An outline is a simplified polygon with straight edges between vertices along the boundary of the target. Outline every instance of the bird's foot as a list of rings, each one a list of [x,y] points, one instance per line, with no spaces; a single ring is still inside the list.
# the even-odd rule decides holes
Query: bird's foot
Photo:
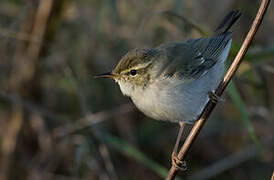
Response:
[[[209,94],[208,92],[210,100],[214,103],[216,103],[220,101],[224,101],[224,99],[223,99],[219,96],[214,93],[215,92],[209,91]]]
[[[173,166],[177,169],[182,171],[186,171],[187,169],[186,161],[183,161],[178,158],[177,153],[173,152],[172,153],[172,166]]]

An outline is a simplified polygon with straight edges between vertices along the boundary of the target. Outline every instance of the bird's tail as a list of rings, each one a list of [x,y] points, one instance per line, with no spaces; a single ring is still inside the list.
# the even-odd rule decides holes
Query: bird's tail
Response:
[[[225,17],[215,30],[214,32],[218,35],[221,34],[228,32],[229,30],[238,19],[241,15],[242,13],[238,10],[234,10],[232,11],[225,16]]]

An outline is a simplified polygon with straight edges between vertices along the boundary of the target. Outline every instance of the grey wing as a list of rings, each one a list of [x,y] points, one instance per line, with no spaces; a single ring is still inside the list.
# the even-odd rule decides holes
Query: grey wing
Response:
[[[225,50],[229,51],[230,47],[226,46],[231,39],[231,34],[232,33],[228,32],[214,37],[209,38],[191,39],[183,43],[179,43],[173,47],[169,49],[170,55],[168,56],[169,62],[163,72],[165,77],[171,77],[178,78],[189,81],[190,80],[196,79],[208,72],[210,68],[214,66],[218,61],[225,61],[226,56],[222,57],[221,55]]]

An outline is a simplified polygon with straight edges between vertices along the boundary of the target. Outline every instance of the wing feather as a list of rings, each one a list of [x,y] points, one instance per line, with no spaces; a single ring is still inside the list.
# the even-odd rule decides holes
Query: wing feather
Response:
[[[168,53],[167,54],[168,62],[165,67],[162,74],[166,77],[180,78],[187,81],[196,79],[207,73],[211,67],[212,67],[219,61],[225,61],[225,59],[220,58],[222,53],[226,48],[231,48],[226,46],[231,38],[231,34],[232,33],[228,32],[214,37],[208,38],[191,39],[183,43],[174,43],[167,45],[166,44],[159,47],[161,49]]]

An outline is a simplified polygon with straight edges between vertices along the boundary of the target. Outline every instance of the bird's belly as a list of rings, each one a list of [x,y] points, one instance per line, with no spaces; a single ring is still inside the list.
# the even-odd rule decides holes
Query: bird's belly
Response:
[[[177,122],[194,123],[197,119],[201,113],[207,103],[209,99],[208,91],[214,91],[218,85],[222,76],[223,67],[218,66],[218,71],[213,74],[210,72],[201,78],[190,83],[182,83],[175,86],[171,85],[170,82],[161,82],[162,85],[157,84],[157,85],[148,88],[137,96],[133,96],[131,97],[137,108],[141,110],[144,114],[154,119],[159,120],[164,120],[168,121]],[[215,73],[218,73],[217,77]]]
[[[186,91],[182,90],[184,88],[179,86],[180,90],[175,90],[174,92],[162,93],[164,92],[158,93],[153,94],[148,92],[144,93],[142,97],[138,99],[132,98],[133,101],[137,107],[139,109],[146,115],[154,119],[159,120],[163,120],[175,122],[180,122],[193,123],[197,119],[208,100],[209,99],[206,93],[190,93]]]

